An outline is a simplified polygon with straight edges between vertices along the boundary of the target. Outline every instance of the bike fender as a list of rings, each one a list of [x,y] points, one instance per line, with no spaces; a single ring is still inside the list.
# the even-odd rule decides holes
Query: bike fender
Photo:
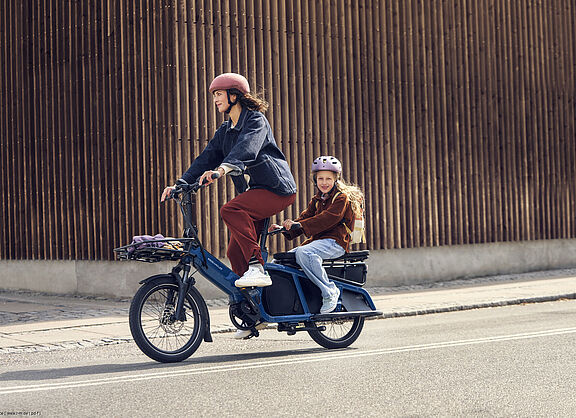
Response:
[[[165,274],[159,274],[151,276],[140,281],[139,284],[146,284],[151,281],[160,278],[167,278],[172,279],[174,283],[178,283],[178,281],[172,274],[168,274],[164,273]]]
[[[192,285],[187,292],[192,293],[199,297],[196,299],[202,302],[199,307],[202,311],[204,319],[206,318],[205,324],[204,341],[207,342],[213,342],[210,330],[210,318],[208,309],[205,301],[198,290]]]

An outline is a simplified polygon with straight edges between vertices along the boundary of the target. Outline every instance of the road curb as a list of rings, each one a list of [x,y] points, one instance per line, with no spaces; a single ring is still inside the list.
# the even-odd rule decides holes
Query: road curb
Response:
[[[569,293],[560,295],[536,297],[520,298],[500,301],[466,305],[450,306],[435,308],[399,312],[385,313],[381,316],[372,318],[375,319],[381,319],[414,316],[430,314],[452,312],[486,308],[507,306],[525,304],[549,302],[565,299],[576,299],[576,293]]]

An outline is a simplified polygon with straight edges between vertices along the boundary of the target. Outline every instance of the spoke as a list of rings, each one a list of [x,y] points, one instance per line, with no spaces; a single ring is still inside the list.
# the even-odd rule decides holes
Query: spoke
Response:
[[[180,344],[180,336],[178,334],[174,334],[174,340],[176,344],[176,347],[179,348],[184,346],[184,344]]]
[[[153,340],[157,338],[158,338],[159,333],[161,329],[161,327],[159,326],[152,330],[152,336],[151,334],[149,338],[148,336],[148,339]]]
[[[340,321],[329,321],[331,322],[326,322],[319,324],[326,327],[326,330],[322,332],[324,335],[333,340],[338,340],[344,338],[351,330],[353,325],[353,321],[348,321],[344,322]]]

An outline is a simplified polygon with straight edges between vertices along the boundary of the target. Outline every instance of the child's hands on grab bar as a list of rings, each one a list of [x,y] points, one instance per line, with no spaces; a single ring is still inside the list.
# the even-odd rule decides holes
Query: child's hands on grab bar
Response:
[[[299,222],[295,222],[291,220],[287,220],[282,223],[283,227],[277,224],[272,224],[268,229],[268,235],[275,235],[278,233],[286,233],[290,230],[292,230],[292,229],[296,231],[301,228],[301,224]]]

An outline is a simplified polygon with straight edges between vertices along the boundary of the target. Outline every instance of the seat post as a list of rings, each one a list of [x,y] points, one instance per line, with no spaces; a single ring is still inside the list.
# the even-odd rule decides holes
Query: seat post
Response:
[[[266,218],[263,223],[263,226],[261,231],[260,232],[260,245],[261,251],[266,252],[267,254],[268,251],[266,247],[267,235],[268,235],[267,231],[270,224],[270,218]]]

